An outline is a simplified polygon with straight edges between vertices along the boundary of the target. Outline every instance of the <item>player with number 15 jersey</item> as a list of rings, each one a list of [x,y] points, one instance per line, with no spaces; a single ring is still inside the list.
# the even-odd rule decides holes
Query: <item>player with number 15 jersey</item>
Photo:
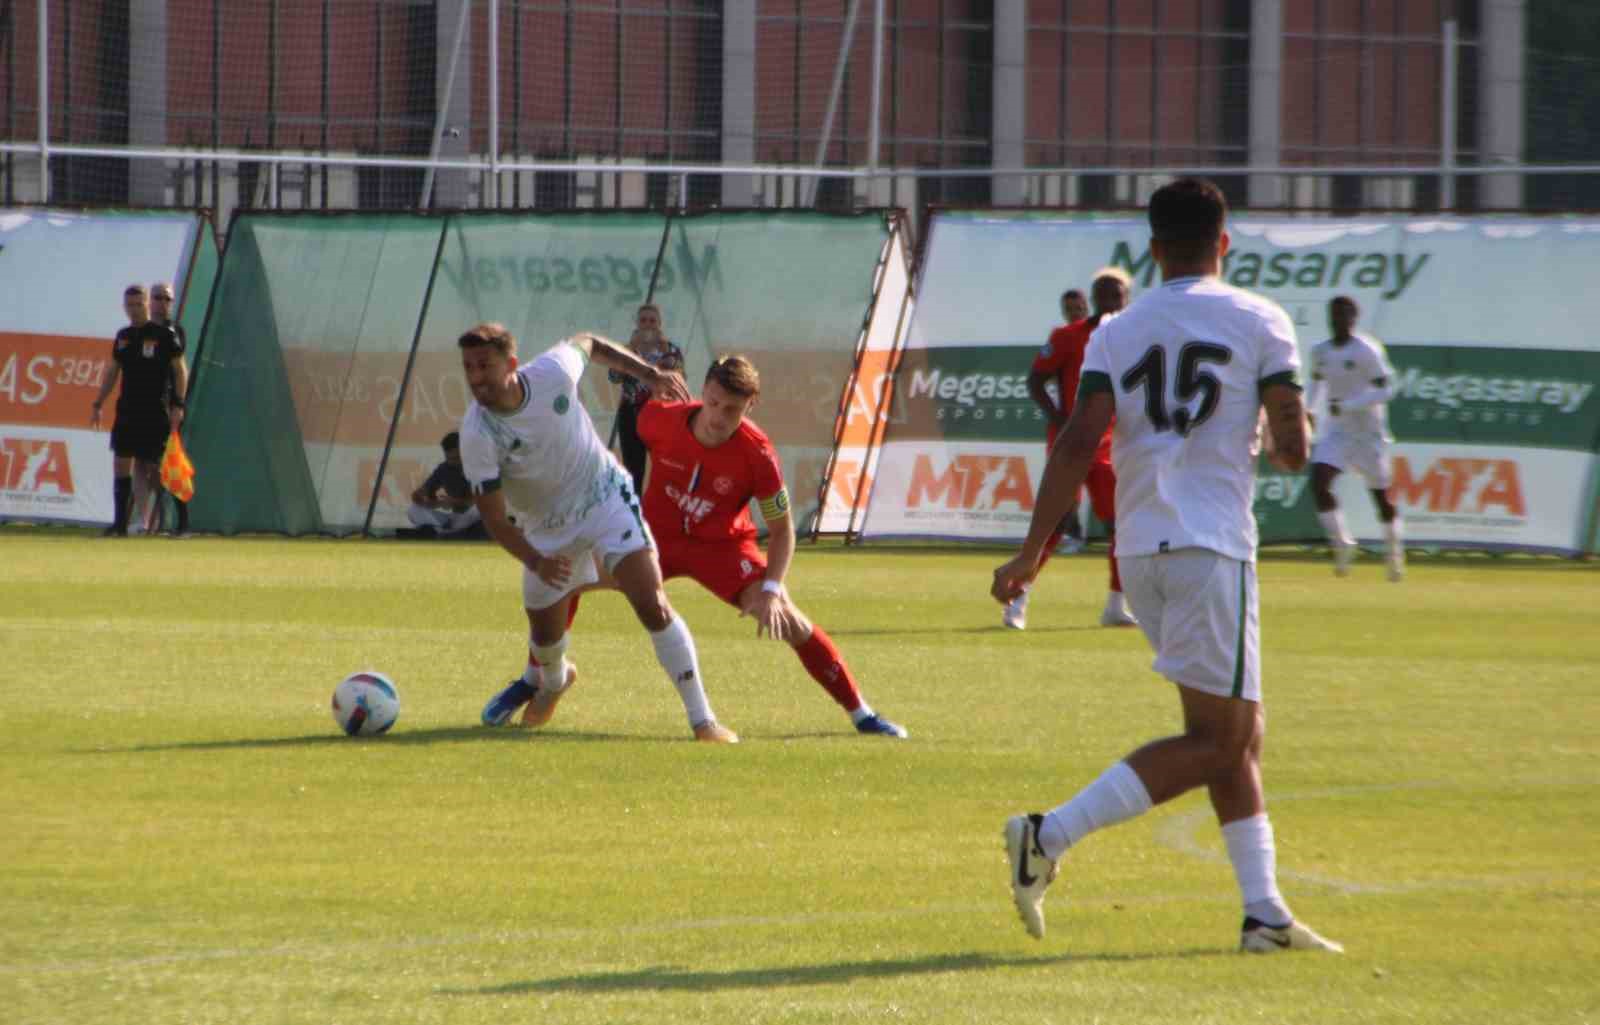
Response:
[[[1295,384],[1300,366],[1293,327],[1286,313],[1272,301],[1227,284],[1214,275],[1170,279],[1099,328],[1090,341],[1082,371],[1083,389],[1113,392],[1116,418],[1111,451],[1117,480],[1116,509],[1119,556],[1149,555],[1186,548],[1204,548],[1241,561],[1254,561],[1258,537],[1253,511],[1255,464],[1260,448],[1261,389],[1275,382]]]

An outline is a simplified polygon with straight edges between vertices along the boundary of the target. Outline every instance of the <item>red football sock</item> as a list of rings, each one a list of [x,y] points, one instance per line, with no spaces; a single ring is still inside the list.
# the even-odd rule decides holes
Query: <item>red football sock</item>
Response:
[[[1116,556],[1116,545],[1115,538],[1113,534],[1108,540],[1108,557],[1110,569],[1110,590],[1119,593],[1123,590]]]
[[[814,626],[810,638],[793,648],[808,672],[839,705],[847,711],[852,712],[862,704],[862,698],[854,680],[840,653],[826,633],[819,626]]]

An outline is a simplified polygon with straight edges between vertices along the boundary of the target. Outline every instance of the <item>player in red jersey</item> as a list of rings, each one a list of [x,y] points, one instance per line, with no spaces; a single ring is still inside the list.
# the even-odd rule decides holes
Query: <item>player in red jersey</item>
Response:
[[[769,635],[790,644],[809,674],[850,715],[858,732],[905,739],[906,730],[875,713],[863,699],[855,680],[832,640],[795,605],[783,584],[795,549],[795,531],[778,456],[764,432],[746,417],[761,391],[759,373],[748,359],[738,355],[720,358],[708,369],[700,402],[647,402],[638,416],[638,433],[650,452],[643,502],[644,516],[658,545],[663,578],[688,576],[756,622],[758,636]],[[749,508],[752,497],[758,501],[769,530],[767,553],[763,555]]]
[[[1028,377],[1029,392],[1048,415],[1047,450],[1055,445],[1056,437],[1071,415],[1077,394],[1081,366],[1090,336],[1102,320],[1119,312],[1128,304],[1131,277],[1119,267],[1106,267],[1095,274],[1091,288],[1094,315],[1055,329],[1034,361]],[[1114,518],[1115,502],[1115,477],[1111,462],[1111,430],[1106,430],[1085,482],[1095,516],[1106,525],[1110,540],[1108,555],[1110,583],[1106,605],[1101,617],[1102,626],[1132,626],[1138,624],[1123,594],[1115,556]],[[1019,630],[1025,627],[1029,593],[1025,590],[1003,609],[1003,625]],[[1046,545],[1044,559],[1048,558],[1062,538],[1059,528]],[[1059,399],[1053,402],[1044,386],[1052,378],[1057,382]]]

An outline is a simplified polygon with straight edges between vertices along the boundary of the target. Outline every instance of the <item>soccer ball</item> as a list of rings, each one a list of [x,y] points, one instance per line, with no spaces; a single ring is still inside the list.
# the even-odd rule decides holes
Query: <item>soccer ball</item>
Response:
[[[349,736],[370,736],[384,733],[392,727],[398,718],[400,707],[398,692],[391,680],[381,673],[369,670],[355,673],[347,677],[338,684],[332,696],[332,714],[341,729]]]

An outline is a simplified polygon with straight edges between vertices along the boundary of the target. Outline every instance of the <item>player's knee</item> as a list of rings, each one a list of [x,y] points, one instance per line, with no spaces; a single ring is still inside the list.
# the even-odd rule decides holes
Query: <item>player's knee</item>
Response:
[[[651,632],[658,632],[671,624],[674,615],[664,591],[658,588],[653,593],[637,596],[630,595],[629,600],[641,625]]]

